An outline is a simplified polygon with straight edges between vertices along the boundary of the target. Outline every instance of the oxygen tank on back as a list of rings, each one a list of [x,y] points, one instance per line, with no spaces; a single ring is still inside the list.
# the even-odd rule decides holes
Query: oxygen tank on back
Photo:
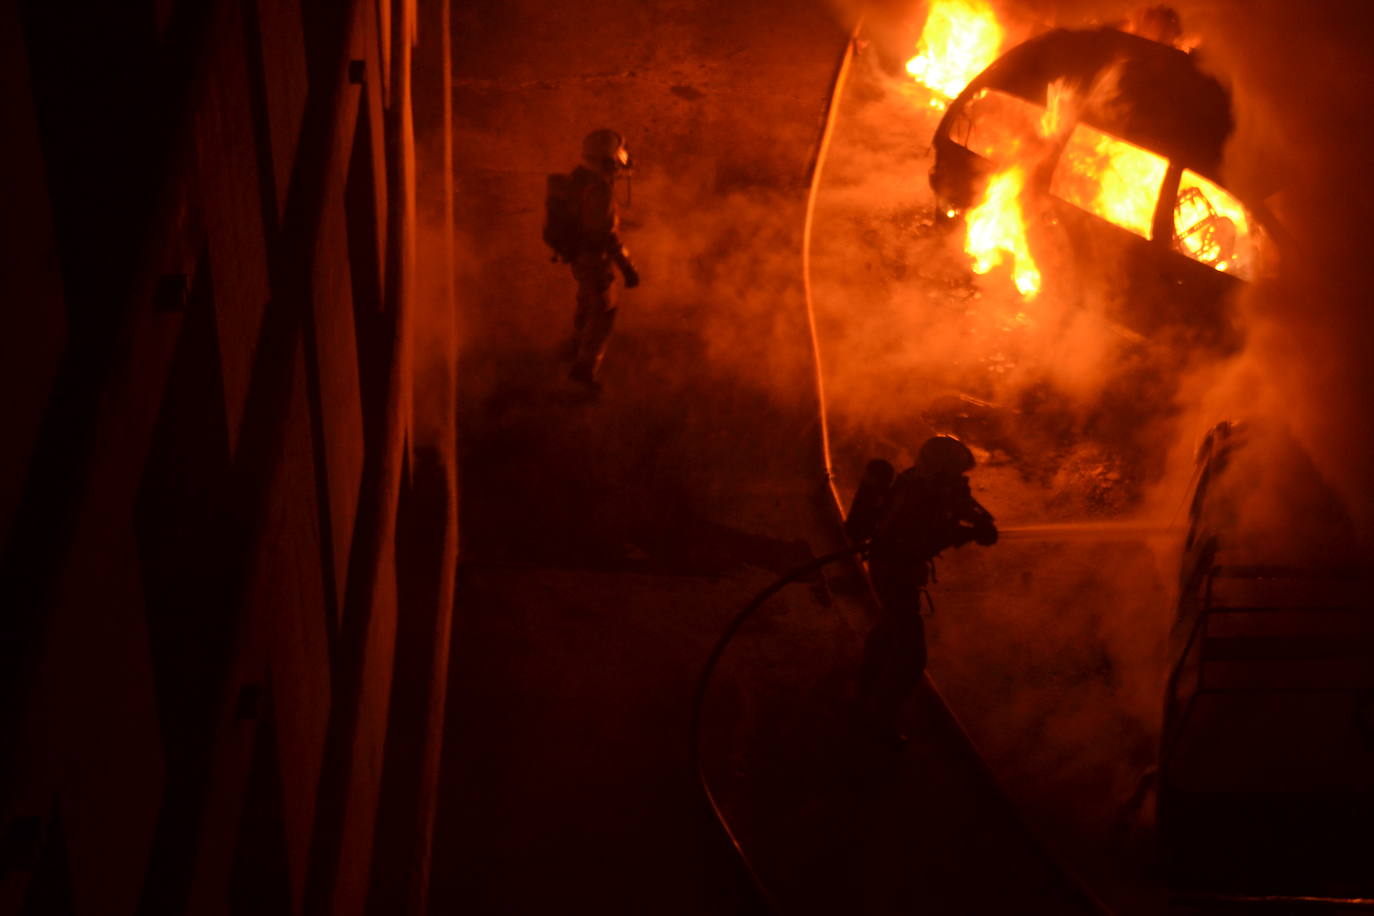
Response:
[[[882,517],[895,474],[895,466],[883,459],[873,459],[868,463],[862,476],[844,523],[844,532],[853,544],[869,539],[873,536]]]

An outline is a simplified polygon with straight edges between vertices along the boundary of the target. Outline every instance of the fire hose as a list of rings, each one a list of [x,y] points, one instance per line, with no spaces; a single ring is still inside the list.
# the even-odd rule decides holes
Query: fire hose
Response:
[[[730,622],[714,645],[697,680],[691,706],[690,723],[690,759],[700,787],[714,815],[746,869],[755,888],[769,910],[777,911],[774,899],[754,867],[713,792],[703,767],[701,753],[701,729],[705,700],[712,674],[728,646],[745,622],[771,598],[787,586],[837,561],[861,554],[870,546],[865,542],[816,558],[780,577],[754,596]]]
[[[838,112],[838,103],[846,83],[865,16],[861,10],[853,25],[835,74],[821,132],[809,170],[810,174],[802,236],[802,281],[815,373],[815,388],[819,435],[819,457],[824,477],[824,488],[836,509],[843,515],[838,494],[834,487],[823,377],[811,282],[811,237],[821,176]],[[779,578],[753,598],[732,620],[715,644],[697,680],[690,716],[690,760],[705,798],[744,866],[753,885],[769,910],[777,912],[776,902],[757,872],[716,799],[702,766],[700,750],[700,731],[705,698],[712,673],[724,652],[742,625],[768,600],[788,585],[836,561],[860,554],[868,545],[866,541],[813,560]]]
[[[871,541],[865,540],[859,543],[814,559],[781,576],[755,595],[732,619],[713,646],[697,679],[691,705],[689,731],[691,768],[695,772],[699,786],[715,817],[749,875],[751,882],[769,910],[777,911],[775,900],[755,868],[713,791],[703,765],[701,750],[701,732],[705,702],[712,675],[728,647],[744,624],[769,600],[789,585],[835,562],[864,554],[871,546]],[[1059,540],[1080,537],[1108,538],[1112,536],[1134,538],[1173,534],[1173,528],[1107,523],[1077,524],[1020,525],[1002,531],[1012,539]],[[922,590],[928,601],[930,594]]]

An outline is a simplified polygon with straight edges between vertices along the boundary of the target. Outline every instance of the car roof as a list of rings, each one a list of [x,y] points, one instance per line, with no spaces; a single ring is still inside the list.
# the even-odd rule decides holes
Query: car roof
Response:
[[[1049,84],[1061,79],[1086,87],[1120,61],[1121,71],[1118,78],[1119,100],[1108,111],[1090,110],[1083,113],[1081,120],[1202,174],[1214,177],[1219,170],[1224,144],[1233,127],[1229,94],[1217,81],[1199,68],[1197,55],[1112,28],[1086,30],[1057,29],[1028,40],[1001,56],[962,91],[951,112],[982,89],[996,88],[1043,106]]]

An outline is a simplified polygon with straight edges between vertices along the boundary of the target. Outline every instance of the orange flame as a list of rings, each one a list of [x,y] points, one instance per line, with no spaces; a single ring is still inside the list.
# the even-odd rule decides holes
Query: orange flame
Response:
[[[1006,254],[1013,261],[1013,277],[1024,298],[1031,299],[1040,289],[1040,274],[1029,251],[1019,195],[1024,183],[1025,171],[1063,142],[1063,148],[1048,188],[1051,194],[1147,239],[1151,237],[1152,223],[1169,162],[1163,157],[1077,120],[1078,97],[1072,87],[1059,80],[1048,87],[1046,102],[1036,121],[1020,111],[1017,115],[1027,133],[1034,129],[1039,140],[1014,138],[1003,149],[985,151],[1002,169],[991,178],[983,200],[968,216],[966,250],[974,259],[974,271],[985,273]],[[1226,222],[1215,218],[1203,224],[1204,213],[1182,208],[1177,218],[1181,225],[1205,227],[1207,231],[1178,228],[1179,243],[1189,255],[1226,271],[1231,264],[1223,253],[1230,226],[1238,222],[1228,209]],[[995,109],[1004,116],[1018,109],[1004,105]]]
[[[996,58],[1003,39],[1003,31],[991,7],[983,0],[933,0],[918,46],[918,54],[906,63],[907,72],[920,83],[947,99],[955,98],[970,81]],[[933,98],[931,106],[944,109],[946,101]]]
[[[1168,163],[1163,157],[1085,124],[1079,124],[1067,144],[1051,185],[1050,192],[1142,237],[1149,238],[1155,210]]]
[[[1012,164],[992,176],[981,202],[967,214],[965,252],[973,257],[973,271],[983,275],[1009,256],[1013,281],[1024,299],[1034,299],[1041,289],[1041,274],[1030,250],[1020,196],[1025,183],[1025,161],[1044,154],[1046,147],[1033,145],[1028,149],[1015,141],[1011,147]],[[1045,108],[1036,125],[1040,139],[1054,138],[1072,127],[1075,95],[1065,81],[1056,81],[1048,87]]]
[[[1025,169],[1019,165],[1014,165],[991,178],[983,201],[966,215],[967,232],[965,250],[974,258],[973,269],[975,273],[984,274],[1006,259],[1010,258],[1013,281],[1024,298],[1031,299],[1038,294],[1041,284],[1041,274],[1030,252],[1020,200],[1020,194],[1025,182]]]
[[[1039,133],[1042,138],[1052,138],[1066,132],[1073,124],[1075,117],[1074,108],[1077,102],[1077,95],[1064,79],[1053,81],[1047,88],[1046,107],[1039,124]]]
[[[1175,247],[1189,256],[1222,272],[1248,273],[1255,255],[1252,229],[1248,215],[1243,206],[1228,192],[1202,176],[1189,170],[1183,170],[1174,217]]]

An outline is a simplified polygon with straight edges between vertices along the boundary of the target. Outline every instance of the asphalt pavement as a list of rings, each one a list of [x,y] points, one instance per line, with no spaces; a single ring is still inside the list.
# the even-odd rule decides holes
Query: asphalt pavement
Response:
[[[699,669],[724,626],[769,581],[840,543],[821,450],[814,361],[801,274],[801,238],[811,166],[851,24],[821,2],[612,2],[553,6],[523,0],[460,3],[453,18],[460,325],[458,415],[461,506],[458,598],[430,906],[437,913],[754,913],[764,902],[701,795],[689,763],[688,707]],[[704,767],[764,886],[786,912],[1093,912],[1091,901],[1039,850],[932,689],[912,702],[912,747],[885,757],[856,749],[848,738],[847,702],[871,606],[854,570],[843,566],[790,587],[748,624],[723,658],[706,704]],[[551,263],[540,239],[545,175],[573,167],[582,134],[604,125],[624,133],[639,163],[632,187],[623,189],[625,234],[645,282],[624,294],[598,397],[569,381],[560,354],[571,331],[574,286],[566,266]]]

